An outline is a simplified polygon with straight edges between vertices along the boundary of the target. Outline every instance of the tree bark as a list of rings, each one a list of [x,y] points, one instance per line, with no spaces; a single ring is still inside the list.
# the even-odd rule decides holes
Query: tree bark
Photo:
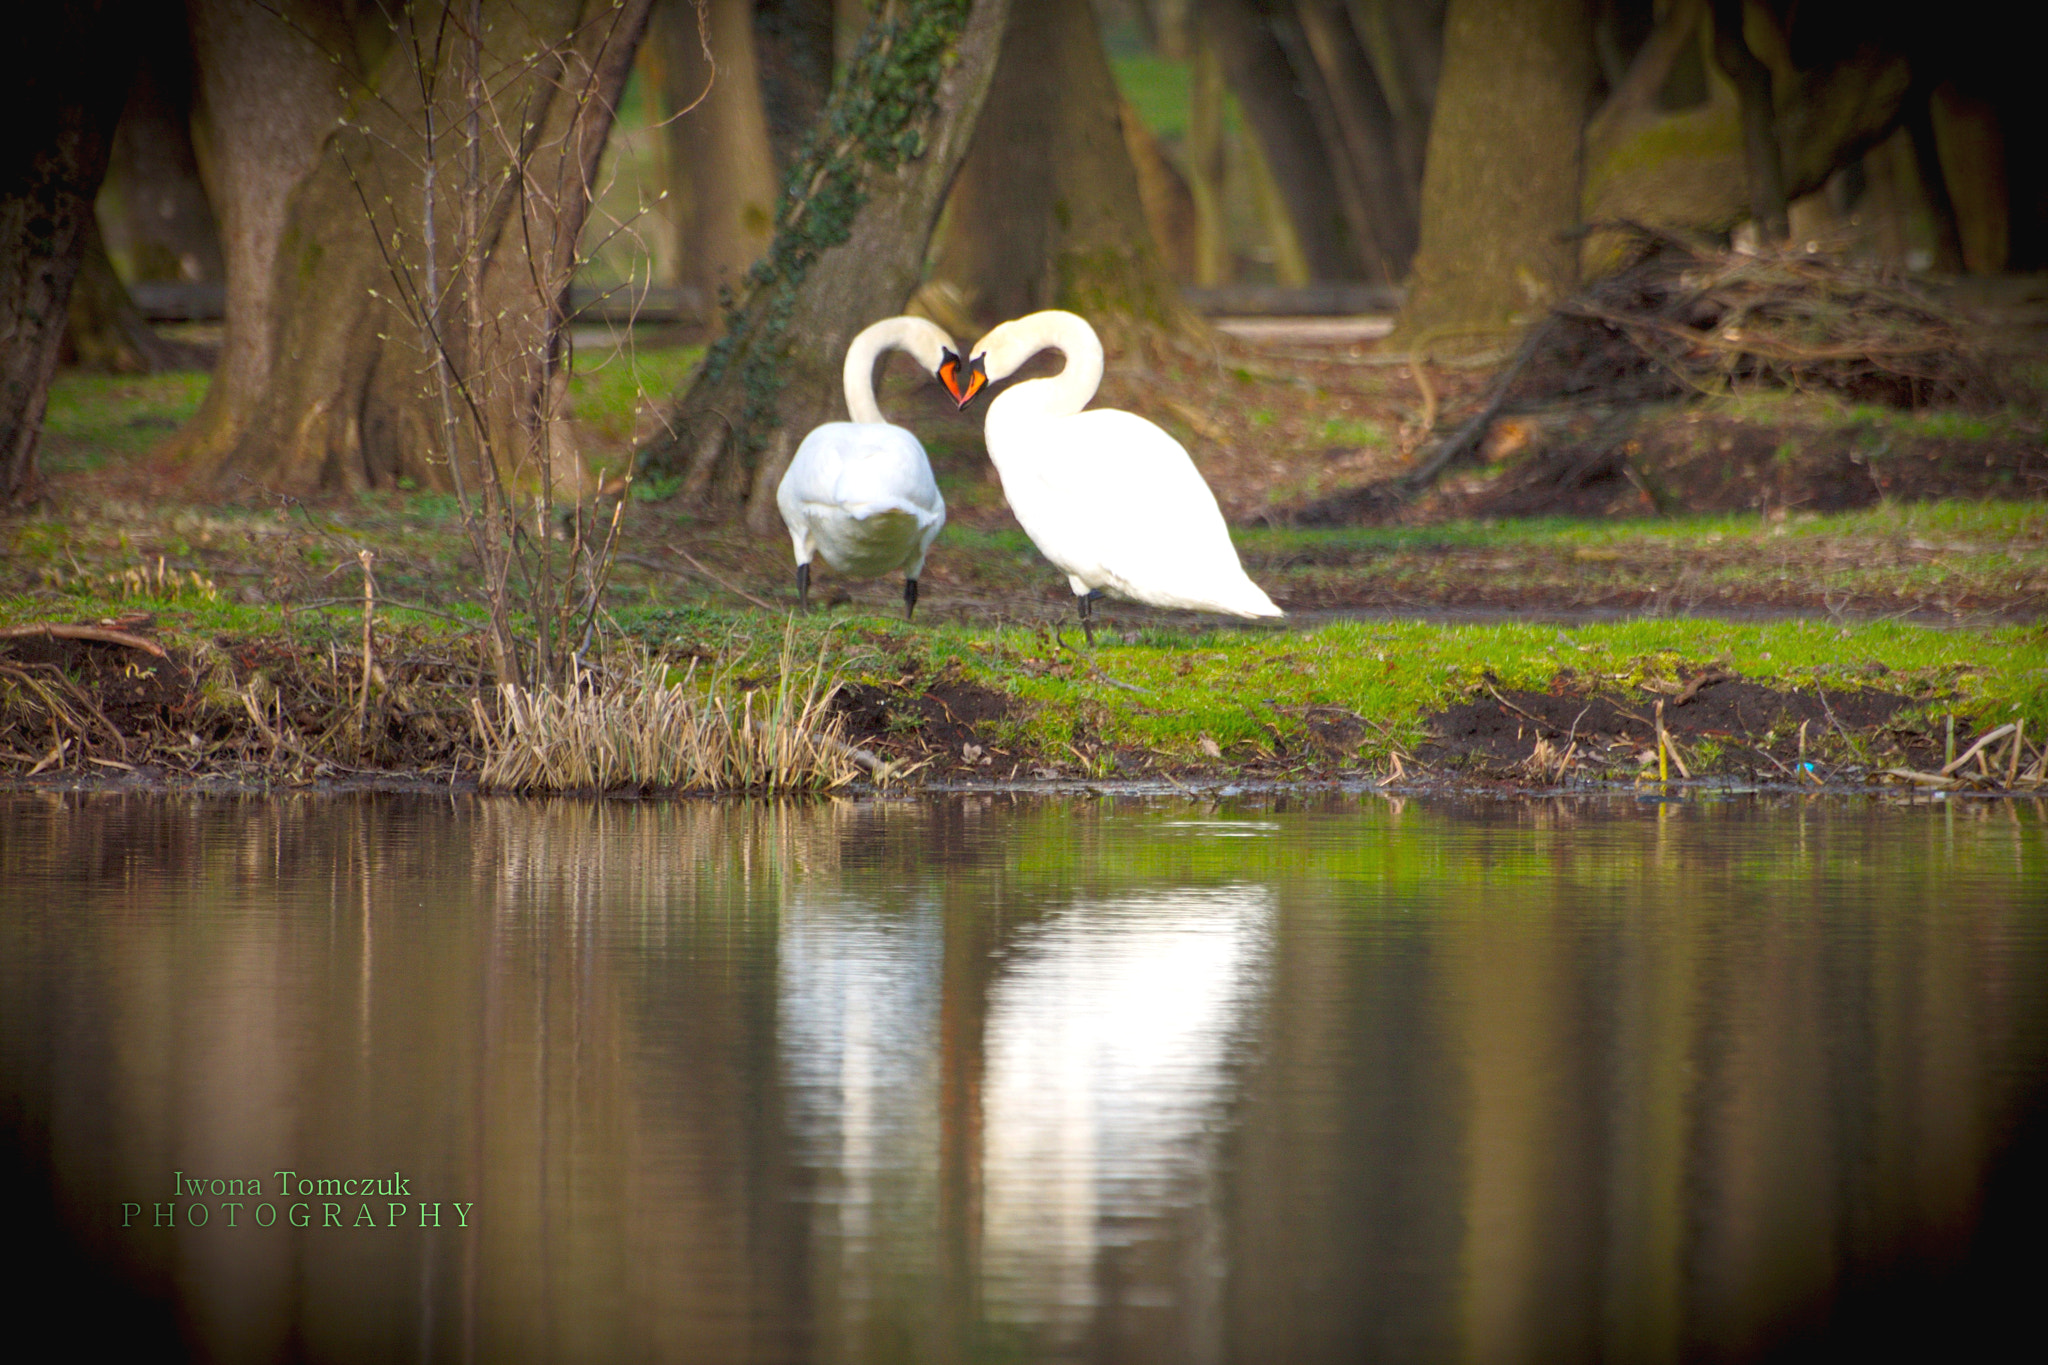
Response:
[[[1346,0],[1353,28],[1372,65],[1395,125],[1395,152],[1411,185],[1419,189],[1424,170],[1428,135],[1439,83],[1445,0]]]
[[[998,0],[904,0],[865,31],[851,69],[824,111],[811,157],[793,170],[769,251],[749,275],[749,290],[729,313],[727,330],[671,415],[670,432],[641,453],[645,467],[682,476],[684,495],[714,515],[744,507],[757,530],[773,522],[773,492],[798,436],[840,413],[840,368],[851,337],[873,320],[899,312],[922,275],[927,242],[988,90],[1009,3]]]
[[[1188,183],[1194,214],[1193,282],[1211,287],[1229,281],[1233,267],[1224,208],[1226,169],[1224,128],[1225,88],[1221,62],[1213,42],[1203,35],[1193,41],[1189,120],[1186,144],[1189,167]],[[1298,255],[1298,243],[1290,242],[1287,246]]]
[[[777,171],[786,172],[797,160],[804,140],[816,125],[832,88],[835,62],[835,0],[753,0],[754,61]]]
[[[1444,340],[1500,337],[1566,295],[1575,284],[1577,248],[1566,236],[1580,221],[1580,137],[1595,86],[1590,19],[1585,0],[1534,0],[1505,6],[1481,0],[1450,0],[1446,18],[1442,76],[1436,103],[1421,203],[1421,242],[1398,334],[1419,350]]]
[[[554,0],[550,3],[472,0],[451,13],[427,5],[408,12],[420,45],[404,34],[389,44],[350,121],[328,136],[313,170],[292,195],[273,273],[274,372],[214,473],[226,485],[246,480],[276,491],[357,490],[408,481],[438,489],[493,475],[511,486],[554,485],[576,473],[557,445],[564,345],[560,322],[602,148],[647,17],[648,0]],[[436,392],[442,355],[459,393],[456,415]],[[474,57],[468,34],[483,35]]]
[[[778,189],[776,171],[756,68],[751,0],[710,0],[708,35],[700,35],[694,6],[676,2],[657,7],[651,35],[659,42],[671,118],[667,132],[674,187],[682,201],[677,214],[677,284],[701,287],[707,300],[717,300],[721,287],[737,290],[770,241]],[[708,36],[710,61],[703,45]]]
[[[1354,33],[1347,10],[1336,0],[1296,0],[1296,10],[1308,51],[1320,73],[1330,102],[1330,134],[1350,167],[1364,199],[1364,230],[1370,234],[1365,262],[1368,278],[1393,283],[1405,276],[1416,246],[1417,184],[1410,185],[1402,167],[1395,121],[1372,65]]]
[[[1718,65],[1733,84],[1738,98],[1743,130],[1745,174],[1751,218],[1766,242],[1782,242],[1788,233],[1788,205],[1770,69],[1750,49],[1743,35],[1743,0],[1713,0],[1714,53]]]
[[[1298,90],[1288,58],[1263,17],[1245,0],[1201,0],[1197,20],[1222,60],[1226,81],[1239,100],[1279,197],[1284,204],[1307,272],[1314,279],[1354,278],[1359,270],[1347,240],[1343,218],[1330,191],[1333,173],[1312,113]]]
[[[1624,79],[1588,125],[1585,138],[1584,220],[1593,225],[1633,221],[1711,236],[1724,235],[1756,210],[1749,189],[1744,120],[1739,97],[1717,70],[1706,73],[1706,102],[1670,112],[1657,99],[1674,67],[1698,48],[1704,0],[1676,0],[1638,51]],[[1781,155],[1781,190],[1787,204],[1820,188],[1836,170],[1852,163],[1896,128],[1908,103],[1912,67],[1904,57],[1868,45],[1829,55],[1823,68],[1785,73],[1775,115],[1776,139]],[[1626,235],[1596,228],[1583,243],[1582,267],[1587,276],[1608,272],[1625,262]]]
[[[105,172],[111,137],[137,59],[132,39],[133,6],[113,0],[69,0],[61,5],[33,9],[18,31],[29,57],[8,77],[6,102],[0,106],[7,135],[0,147],[0,505],[22,505],[40,496],[36,456],[48,395],[64,334],[69,297],[87,246],[94,200]]]
[[[947,234],[932,276],[953,288],[965,314],[981,326],[1045,308],[1060,307],[1085,315],[1107,334],[1135,325],[1183,332],[1199,326],[1184,307],[1153,242],[1121,123],[1118,96],[1088,0],[1038,0],[1013,7],[987,100],[947,207]]]
[[[191,37],[197,73],[192,124],[197,164],[218,221],[226,276],[226,303],[221,356],[201,408],[172,442],[177,455],[209,470],[235,449],[269,391],[275,366],[278,286],[275,265],[291,193],[318,162],[324,140],[343,111],[345,71],[361,63],[357,40],[342,23],[337,7],[317,0],[287,0],[275,14],[249,0],[190,0]]]

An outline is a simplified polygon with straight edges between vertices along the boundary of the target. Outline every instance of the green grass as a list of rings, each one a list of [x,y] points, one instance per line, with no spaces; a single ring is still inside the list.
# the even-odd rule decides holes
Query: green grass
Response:
[[[1755,680],[1782,686],[1825,684],[1829,689],[1880,685],[1889,691],[1950,696],[1941,706],[1990,724],[2025,715],[2031,729],[2048,723],[2048,635],[2033,627],[1976,632],[1936,630],[1890,622],[1844,627],[1822,622],[1731,623],[1707,620],[1639,620],[1568,628],[1545,624],[1443,625],[1415,622],[1344,622],[1303,631],[1221,629],[1143,632],[1136,643],[1085,649],[1072,628],[1061,645],[1043,628],[910,627],[879,615],[799,620],[796,649],[809,651],[829,630],[839,637],[831,652],[842,677],[884,683],[950,671],[1021,702],[1008,741],[1053,754],[1071,742],[1147,749],[1198,763],[1204,738],[1238,761],[1253,757],[1300,729],[1301,708],[1332,705],[1356,712],[1378,733],[1363,745],[1365,755],[1420,742],[1425,714],[1471,695],[1487,677],[1503,688],[1545,688],[1563,671],[1631,687],[1720,662]],[[635,623],[650,642],[739,653],[763,669],[783,646],[782,619],[703,613],[687,622],[655,612]]]
[[[141,455],[175,432],[196,413],[211,381],[206,373],[179,371],[143,376],[101,375],[66,369],[52,381],[44,422],[43,464],[50,472],[95,469],[111,458]]]
[[[703,345],[676,347],[621,349],[603,354],[588,350],[581,355],[570,383],[571,400],[576,417],[606,440],[623,443],[634,439],[635,424],[643,403],[663,403],[674,397],[703,355]]]
[[[2048,539],[2048,505],[2037,501],[1958,501],[1937,503],[1886,504],[1855,511],[1822,515],[1800,514],[1778,523],[1748,512],[1635,521],[1583,520],[1561,517],[1482,521],[1455,521],[1426,526],[1359,527],[1332,530],[1293,528],[1243,528],[1232,533],[1243,551],[1274,555],[1319,548],[1386,552],[1443,548],[1476,549],[1562,547],[1611,547],[1645,543],[1677,548],[1713,545],[1737,539],[1938,537],[1993,542],[2038,542]]]
[[[1947,440],[1978,441],[2019,436],[2039,437],[2039,421],[2015,410],[1986,414],[1950,409],[1909,410],[1883,405],[1851,403],[1822,394],[1773,389],[1755,388],[1699,400],[1695,406],[1702,417],[1719,417],[1765,426],[1793,424],[1828,427],[1858,426]]]
[[[1324,441],[1332,444],[1359,447],[1385,447],[1391,442],[1384,428],[1378,423],[1342,416],[1325,420],[1320,427],[1320,437]]]

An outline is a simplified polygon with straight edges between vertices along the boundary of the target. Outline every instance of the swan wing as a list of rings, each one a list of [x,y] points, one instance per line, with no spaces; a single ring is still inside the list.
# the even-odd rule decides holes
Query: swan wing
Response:
[[[1029,441],[1028,459],[1004,461],[1004,486],[1021,523],[1048,558],[1079,580],[1124,597],[1154,605],[1262,616],[1282,613],[1244,573],[1215,497],[1181,443],[1154,423],[1125,411],[1101,409],[1035,423],[1015,434]]]
[[[836,569],[858,576],[872,576],[903,567],[914,577],[945,519],[945,506],[923,448],[913,434],[889,423],[828,423],[813,430],[800,445],[777,489],[777,504],[803,561],[807,547],[814,548]]]

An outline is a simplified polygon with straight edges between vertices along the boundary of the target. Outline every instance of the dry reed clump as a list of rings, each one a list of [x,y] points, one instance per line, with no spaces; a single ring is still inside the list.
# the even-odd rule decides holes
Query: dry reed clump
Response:
[[[1756,252],[1718,251],[1648,228],[1625,224],[1639,244],[1631,264],[1556,309],[1562,331],[1547,342],[1544,369],[1568,368],[1568,376],[1549,376],[1545,384],[1645,397],[1643,385],[1719,394],[1743,383],[1831,392],[1854,401],[1910,408],[1947,404],[1998,403],[2006,397],[1988,355],[1967,322],[1922,293],[1896,272],[1793,247]]]
[[[657,660],[638,655],[617,672],[585,671],[561,690],[499,685],[499,715],[493,722],[478,702],[474,714],[486,750],[479,785],[515,792],[551,792],[635,787],[714,791],[819,791],[843,785],[864,768],[880,777],[887,771],[880,761],[843,741],[841,718],[831,710],[822,652],[809,669],[793,666],[787,639],[773,688],[737,688],[723,673],[700,679],[694,660],[679,681]]]

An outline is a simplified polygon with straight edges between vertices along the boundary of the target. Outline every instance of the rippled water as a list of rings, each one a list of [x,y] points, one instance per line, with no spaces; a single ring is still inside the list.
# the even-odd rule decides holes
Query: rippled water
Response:
[[[2016,1313],[2040,1199],[2038,1118],[2048,1051],[2048,840],[2030,804],[1891,806],[1862,801],[1404,803],[1357,795],[1222,802],[974,797],[918,802],[650,805],[376,796],[228,798],[0,795],[0,1028],[16,1242],[35,1251],[25,1302],[138,1350],[224,1359],[1170,1361],[1738,1359],[1846,1342],[1952,1346]]]

